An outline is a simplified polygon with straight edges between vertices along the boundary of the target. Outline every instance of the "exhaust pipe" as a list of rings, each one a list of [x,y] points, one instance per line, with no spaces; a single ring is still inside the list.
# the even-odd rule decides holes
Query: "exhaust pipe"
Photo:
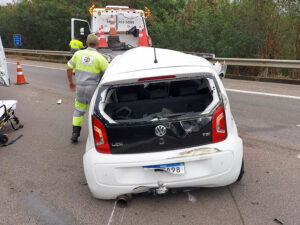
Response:
[[[128,203],[132,197],[131,195],[120,195],[122,196],[118,196],[116,202],[117,202],[117,206],[121,208],[124,208],[128,206]]]

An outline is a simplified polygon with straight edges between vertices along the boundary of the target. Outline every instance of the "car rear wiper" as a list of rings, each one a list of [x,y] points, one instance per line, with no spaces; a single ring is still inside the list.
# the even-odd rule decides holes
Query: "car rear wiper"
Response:
[[[150,120],[161,119],[165,119],[177,117],[181,116],[187,113],[171,113],[167,114],[161,113],[155,113],[152,115],[148,115],[152,117],[151,118]]]
[[[172,118],[181,116],[187,114],[185,113],[174,113],[170,114],[164,114],[163,113],[162,118]]]
[[[190,116],[197,116],[201,114],[201,112],[186,112],[188,113],[183,113],[183,114],[178,116],[178,118],[180,118]]]
[[[177,118],[175,119],[181,118],[179,119],[188,117],[193,116],[197,116],[201,113],[197,112],[186,112],[184,113],[177,113],[165,115],[164,114],[162,118],[167,118],[165,119],[170,118],[174,118],[172,119]]]

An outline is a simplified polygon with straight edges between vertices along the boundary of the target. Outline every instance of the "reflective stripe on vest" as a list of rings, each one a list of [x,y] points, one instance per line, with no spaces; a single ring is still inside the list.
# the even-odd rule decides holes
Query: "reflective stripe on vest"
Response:
[[[82,126],[83,121],[84,117],[83,116],[75,117],[73,115],[73,119],[72,124],[74,126]]]
[[[75,100],[75,108],[80,111],[86,111],[88,107],[88,104],[84,104],[76,100],[78,99],[75,99]]]

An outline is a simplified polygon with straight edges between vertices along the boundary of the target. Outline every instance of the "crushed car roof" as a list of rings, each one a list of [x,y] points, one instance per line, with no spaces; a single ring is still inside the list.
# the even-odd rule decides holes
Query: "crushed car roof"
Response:
[[[177,74],[184,73],[209,72],[213,71],[211,70],[212,64],[205,59],[200,57],[172,50],[165,49],[155,48],[156,53],[157,63],[154,63],[155,57],[154,48],[150,47],[140,47],[129,50],[123,54],[116,57],[110,64],[106,71],[101,83],[108,83],[113,82],[118,80],[120,81],[124,79],[128,80],[129,76],[137,78],[137,72],[139,74],[143,70],[143,75],[148,76],[150,72],[153,76],[158,76],[170,72],[174,73],[175,70]],[[142,75],[138,75],[139,78]],[[155,73],[152,71],[155,70]]]
[[[212,66],[206,59],[196,56],[172,50],[166,49],[155,48],[156,53],[157,63],[154,63],[155,58],[154,57],[154,48],[150,47],[140,47],[129,50],[123,54],[115,58],[112,63],[110,70],[110,74],[116,74],[129,72],[134,71],[152,69],[167,67],[190,66]]]

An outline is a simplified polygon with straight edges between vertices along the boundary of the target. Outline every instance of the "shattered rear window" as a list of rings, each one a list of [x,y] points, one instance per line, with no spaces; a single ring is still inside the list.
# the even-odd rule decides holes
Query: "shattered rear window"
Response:
[[[182,118],[190,116],[197,116],[210,113],[215,106],[220,102],[221,98],[220,99],[219,89],[213,76],[200,76],[202,77],[180,79],[176,79],[161,81],[138,83],[127,85],[106,87],[101,90],[99,90],[95,107],[95,112],[100,114],[111,123],[136,122],[153,122],[164,119],[173,119]]]

